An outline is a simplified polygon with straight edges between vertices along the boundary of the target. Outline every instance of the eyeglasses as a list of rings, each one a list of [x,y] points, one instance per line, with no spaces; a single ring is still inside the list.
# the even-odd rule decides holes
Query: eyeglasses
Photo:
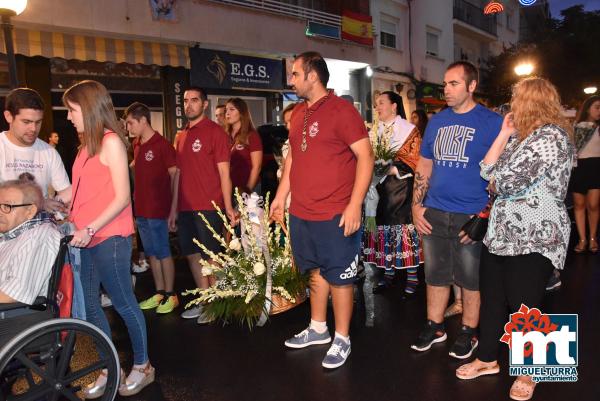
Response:
[[[9,214],[15,208],[29,206],[33,205],[33,203],[19,204],[14,205],[12,204],[6,204],[2,203],[1,205],[0,203],[0,211],[4,213],[5,214]]]

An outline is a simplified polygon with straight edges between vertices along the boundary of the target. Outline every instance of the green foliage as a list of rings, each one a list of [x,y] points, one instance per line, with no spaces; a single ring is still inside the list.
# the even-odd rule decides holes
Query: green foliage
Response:
[[[271,295],[278,295],[292,303],[304,292],[308,281],[308,276],[300,274],[293,265],[290,241],[278,224],[269,224],[269,206],[267,197],[263,218],[259,224],[251,219],[248,208],[240,195],[236,192],[246,240],[236,237],[234,229],[227,223],[227,218],[217,206],[217,212],[225,224],[226,229],[232,237],[229,244],[220,234],[216,232],[202,214],[200,215],[213,235],[226,249],[217,254],[212,253],[202,244],[196,241],[200,248],[205,251],[216,264],[211,264],[205,260],[201,261],[203,275],[214,275],[217,283],[210,288],[189,290],[183,294],[197,295],[187,306],[202,305],[204,312],[210,317],[228,322],[233,321],[246,325],[251,329],[256,323],[263,312],[267,313],[271,303],[266,294],[267,278],[271,275]],[[261,204],[254,210],[260,210]],[[260,244],[265,244],[263,248]]]

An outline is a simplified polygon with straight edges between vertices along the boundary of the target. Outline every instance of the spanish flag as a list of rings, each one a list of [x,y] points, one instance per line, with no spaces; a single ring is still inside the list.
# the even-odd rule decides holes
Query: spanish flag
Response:
[[[355,42],[366,45],[371,46],[373,45],[372,16],[360,14],[345,10],[342,14],[342,39]]]

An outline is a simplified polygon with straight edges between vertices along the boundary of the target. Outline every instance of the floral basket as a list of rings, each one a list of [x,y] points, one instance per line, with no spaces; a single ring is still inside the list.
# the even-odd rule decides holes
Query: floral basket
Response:
[[[201,260],[203,274],[216,276],[216,284],[208,289],[187,290],[184,294],[196,295],[195,299],[185,306],[202,305],[204,312],[210,317],[227,322],[234,320],[247,324],[251,328],[255,325],[262,326],[268,318],[269,314],[277,314],[293,308],[305,300],[308,276],[299,273],[293,262],[289,236],[285,223],[269,224],[269,201],[263,202],[262,198],[255,194],[242,196],[236,191],[240,214],[242,235],[238,238],[234,229],[218,206],[214,205],[225,226],[226,236],[217,233],[204,216],[199,214],[215,238],[221,243],[223,250],[217,254],[212,252],[194,238],[194,242],[213,260],[214,264]]]

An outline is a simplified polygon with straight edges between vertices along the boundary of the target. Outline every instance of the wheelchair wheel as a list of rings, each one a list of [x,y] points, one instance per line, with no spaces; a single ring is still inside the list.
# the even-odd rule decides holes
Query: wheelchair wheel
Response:
[[[97,327],[85,321],[73,319],[54,319],[39,323],[30,327],[14,337],[0,349],[0,400],[12,401],[41,400],[69,400],[78,401],[83,398],[80,391],[86,384],[93,382],[103,369],[107,369],[108,375],[106,390],[100,400],[111,401],[115,398],[119,383],[120,367],[117,353],[110,339]]]

